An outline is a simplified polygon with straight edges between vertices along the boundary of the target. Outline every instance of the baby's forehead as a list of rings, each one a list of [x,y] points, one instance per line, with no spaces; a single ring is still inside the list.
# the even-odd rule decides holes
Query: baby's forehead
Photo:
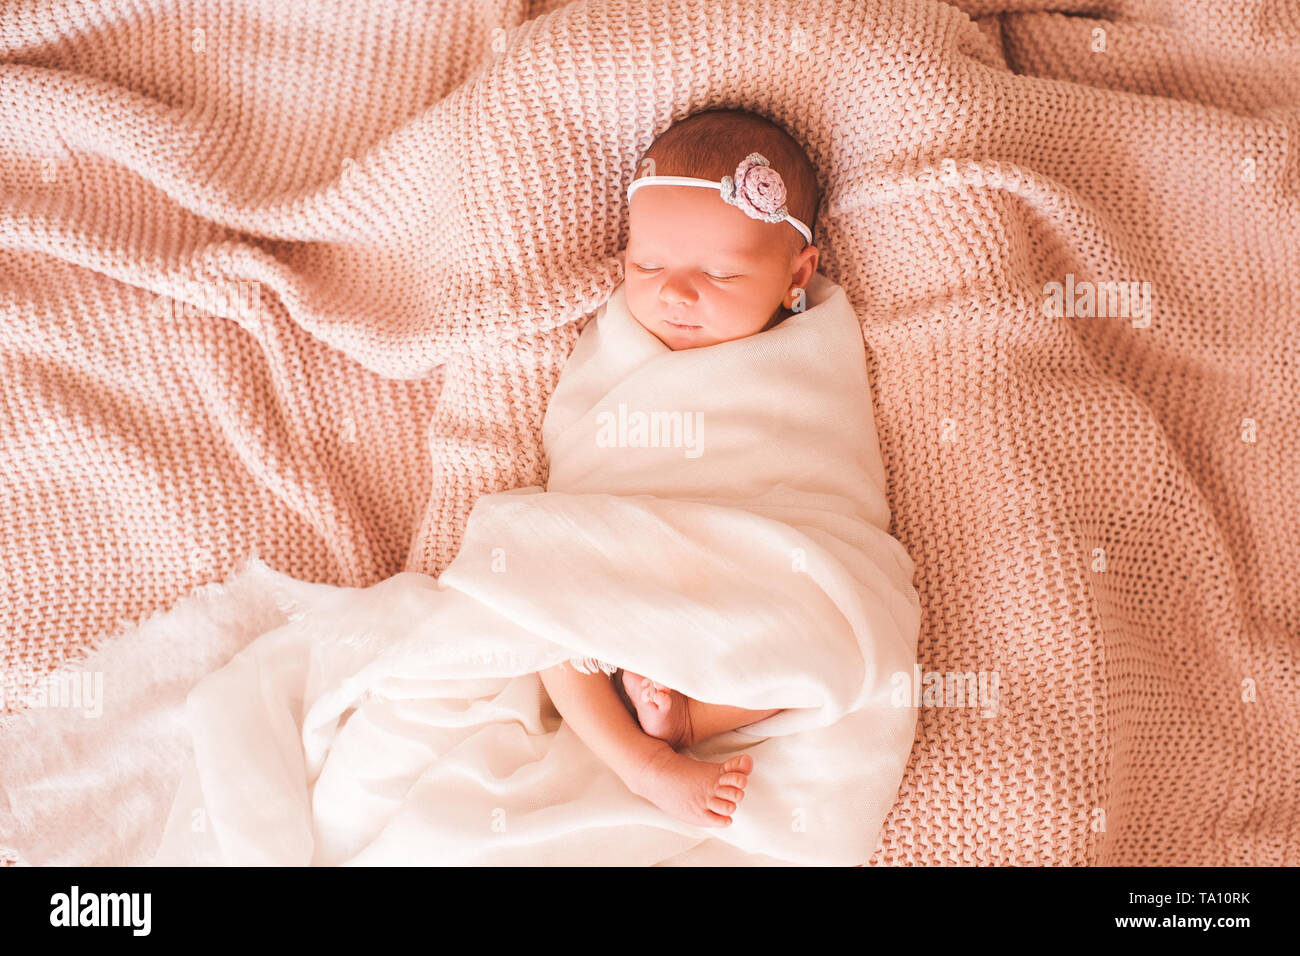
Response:
[[[654,265],[705,265],[715,268],[758,268],[763,266],[774,252],[769,246],[751,244],[738,236],[727,237],[716,233],[700,234],[684,239],[650,228],[632,227],[626,249],[627,254],[643,262],[653,260]]]
[[[789,225],[764,222],[747,215],[735,206],[724,201],[716,191],[679,185],[656,185],[636,190],[630,201],[629,238],[639,244],[668,246],[668,251],[724,251],[748,257],[769,255],[775,243],[779,247],[783,229],[790,229]]]
[[[629,244],[649,251],[686,254],[706,252],[735,256],[759,255],[772,238],[753,229],[752,222],[742,216],[726,215],[730,211],[724,208],[721,214],[700,215],[685,209],[656,210],[648,215],[632,214],[629,225]]]
[[[743,231],[729,227],[705,228],[698,224],[691,225],[686,229],[665,228],[659,223],[634,223],[629,227],[629,245],[634,244],[648,250],[684,253],[702,251],[710,251],[725,255],[752,255],[759,251],[761,245],[756,243]]]

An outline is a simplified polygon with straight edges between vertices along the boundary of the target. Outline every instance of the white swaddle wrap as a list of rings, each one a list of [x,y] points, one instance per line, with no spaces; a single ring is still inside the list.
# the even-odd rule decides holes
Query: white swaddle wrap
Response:
[[[408,572],[359,590],[305,583],[260,566],[235,583],[263,582],[289,620],[259,636],[191,689],[184,709],[192,755],[175,773],[180,782],[154,863],[161,864],[857,864],[869,858],[908,761],[917,716],[911,702],[890,703],[898,674],[910,685],[920,616],[909,556],[887,532],[889,515],[859,323],[841,288],[814,275],[807,310],[759,336],[673,353],[629,315],[621,285],[584,330],[548,406],[543,435],[551,466],[548,489],[526,488],[481,497],[472,511],[459,555],[438,579]],[[755,760],[746,795],[729,828],[696,827],[677,820],[633,793],[558,719],[536,672],[574,658],[634,670],[702,701],[784,712],[686,751],[711,761],[746,751]]]

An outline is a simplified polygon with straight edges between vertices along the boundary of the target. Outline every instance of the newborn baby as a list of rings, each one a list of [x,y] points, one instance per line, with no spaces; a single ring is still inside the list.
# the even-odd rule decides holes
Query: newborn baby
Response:
[[[758,116],[740,110],[713,110],[689,117],[664,132],[647,151],[629,194],[630,232],[624,255],[626,303],[637,322],[672,350],[703,348],[765,332],[804,308],[803,293],[816,270],[818,256],[809,225],[815,219],[818,197],[815,169],[800,146],[779,127]],[[693,759],[677,750],[778,713],[703,703],[630,672],[584,674],[561,664],[540,674],[553,703],[578,736],[620,776],[629,789],[680,819],[702,826],[726,826],[742,799],[754,761],[746,754],[720,764]],[[668,182],[654,177],[687,177],[703,181],[692,184]]]

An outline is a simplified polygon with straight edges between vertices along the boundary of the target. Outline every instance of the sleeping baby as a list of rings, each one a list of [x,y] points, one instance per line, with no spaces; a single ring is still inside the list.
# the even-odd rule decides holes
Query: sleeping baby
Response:
[[[549,464],[546,484],[481,495],[473,505],[456,558],[437,576],[404,572],[362,589],[302,581],[258,563],[234,586],[163,618],[151,635],[190,637],[198,621],[240,651],[195,684],[164,726],[190,738],[152,865],[555,865],[750,862],[845,865],[868,860],[896,794],[915,739],[916,707],[898,699],[895,677],[915,673],[920,614],[910,557],[893,537],[861,323],[844,290],[816,271],[816,180],[809,159],[780,128],[743,112],[700,113],[667,130],[646,154],[655,164],[632,182],[624,281],[581,333],[548,402],[541,433]],[[0,807],[28,807],[49,797],[47,750],[0,734]],[[613,410],[709,422],[707,455],[698,425],[689,443],[636,438],[630,420],[618,442],[600,436]],[[147,824],[120,818],[136,852],[146,852]],[[153,638],[123,663],[147,671]],[[167,677],[175,690],[201,669],[198,661]],[[33,755],[16,785],[15,747]],[[51,726],[50,747],[67,746],[61,722]],[[140,713],[123,709],[116,716],[137,725]]]
[[[672,351],[703,348],[763,333],[804,308],[804,291],[816,270],[818,254],[808,226],[815,218],[819,194],[814,167],[798,143],[777,125],[743,110],[714,110],[693,115],[668,129],[651,145],[629,190],[630,230],[624,257],[626,306],[638,323]],[[715,735],[749,725],[778,713],[703,703],[629,671],[585,673],[563,664],[542,671],[540,677],[557,710],[574,731],[633,791],[679,819],[701,826],[727,826],[741,801],[754,763],[748,754],[719,763],[702,761],[678,752]]]

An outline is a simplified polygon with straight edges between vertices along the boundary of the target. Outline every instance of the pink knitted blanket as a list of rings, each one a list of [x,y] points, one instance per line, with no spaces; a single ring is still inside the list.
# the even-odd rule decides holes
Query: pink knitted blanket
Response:
[[[579,326],[620,281],[626,188],[641,150],[673,120],[714,105],[766,112],[804,141],[822,176],[821,271],[844,287],[863,321],[895,534],[916,562],[922,617],[917,742],[873,863],[1288,864],[1300,863],[1300,698],[1294,678],[1300,604],[1293,582],[1300,541],[1291,459],[1300,422],[1294,346],[1300,325],[1300,13],[1294,0],[1054,0],[973,0],[746,4],[737,0],[580,0],[551,6],[411,3],[53,3],[0,8],[0,617],[5,712],[45,673],[233,569],[250,552],[292,576],[347,585],[371,584],[403,569],[438,573],[453,557],[471,504],[483,492],[545,482],[541,415]]]

